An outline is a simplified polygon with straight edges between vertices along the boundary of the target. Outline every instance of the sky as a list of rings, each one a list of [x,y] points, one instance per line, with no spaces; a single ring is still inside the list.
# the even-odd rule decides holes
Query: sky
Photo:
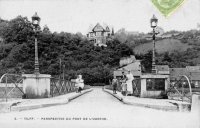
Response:
[[[114,28],[115,32],[116,31],[124,27],[127,31],[138,32],[144,32],[146,33],[151,31],[150,23],[150,19],[154,13],[158,19],[158,25],[166,31],[175,30],[184,31],[197,28],[197,23],[200,23],[200,0],[186,0],[173,14],[166,18],[162,15],[156,7],[152,4],[151,0],[0,0],[0,18],[8,20],[13,19],[19,15],[26,16],[30,21],[35,12],[37,12],[41,19],[41,28],[45,25],[49,27],[52,32],[56,31],[61,33],[61,31],[74,33],[79,32],[83,34],[87,33],[90,27],[96,25],[98,21],[101,25],[106,24]]]

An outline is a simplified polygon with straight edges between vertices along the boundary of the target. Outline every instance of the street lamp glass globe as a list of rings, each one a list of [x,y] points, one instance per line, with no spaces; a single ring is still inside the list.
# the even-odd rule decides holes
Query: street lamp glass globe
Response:
[[[153,28],[155,28],[157,26],[158,20],[155,16],[154,14],[150,21],[152,29]]]
[[[40,21],[40,17],[37,15],[37,11],[32,17],[32,23],[35,27],[39,26]]]

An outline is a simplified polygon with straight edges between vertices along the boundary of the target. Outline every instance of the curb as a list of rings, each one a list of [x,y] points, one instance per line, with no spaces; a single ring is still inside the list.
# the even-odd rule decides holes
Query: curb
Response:
[[[166,106],[152,105],[139,103],[135,103],[124,100],[124,103],[127,104],[134,105],[135,106],[149,108],[158,110],[169,111],[179,111],[178,107],[176,106]]]
[[[69,103],[70,101],[75,99],[79,97],[79,96],[83,96],[82,95],[87,93],[93,91],[93,89],[88,89],[90,90],[85,90],[85,92],[79,93],[79,94],[68,98]]]
[[[28,110],[41,108],[53,106],[65,104],[69,103],[68,102],[68,100],[65,100],[67,101],[57,103],[53,103],[43,104],[32,105],[28,106],[29,105],[25,106],[18,106],[12,107],[11,105],[10,112],[15,111],[23,111]]]
[[[171,106],[166,106],[152,105],[139,103],[135,103],[127,101],[126,98],[123,98],[112,93],[106,89],[104,88],[103,90],[108,93],[110,94],[125,104],[132,105],[136,106],[141,107],[149,108],[158,110],[171,111],[179,111],[179,108],[176,106],[171,107],[173,106],[169,107]]]
[[[124,102],[124,99],[121,97],[112,93],[106,89],[104,87],[103,91],[108,93],[115,97],[116,98],[120,101]]]
[[[86,90],[83,92],[74,96],[72,96],[61,102],[53,103],[41,104],[33,105],[27,106],[29,105],[25,106],[12,106],[11,104],[10,108],[10,112],[15,111],[21,111],[35,109],[47,107],[59,105],[63,105],[66,104],[72,100],[76,99],[77,98],[82,95],[92,91],[94,89],[88,89],[90,90]]]
[[[1,103],[0,106],[0,114],[3,113],[11,112],[10,111],[10,106],[13,104],[11,103]]]

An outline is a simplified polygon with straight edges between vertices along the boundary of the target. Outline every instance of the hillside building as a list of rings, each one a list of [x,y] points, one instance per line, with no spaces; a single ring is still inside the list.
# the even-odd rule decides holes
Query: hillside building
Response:
[[[168,65],[155,65],[156,70],[156,74],[165,75],[169,75],[170,74],[169,67]]]
[[[108,26],[104,27],[103,27],[98,23],[97,23],[92,30],[91,29],[87,35],[87,37],[93,44],[94,42],[94,46],[102,46],[107,47],[106,42],[108,38],[112,38],[114,35],[114,31],[112,28],[112,32]]]
[[[120,68],[118,68],[118,69],[114,71],[114,77],[120,77],[122,76],[122,72],[124,72],[126,74],[129,72],[127,71],[131,71],[131,72],[135,78],[139,78],[140,77],[142,73],[141,72],[141,62],[140,60],[136,60],[135,56],[132,55],[132,56],[124,58],[121,58],[120,61]]]
[[[186,68],[170,68],[170,80],[172,81],[176,78],[180,76],[184,75],[188,76],[192,84],[196,87],[200,87],[200,66],[186,66]]]

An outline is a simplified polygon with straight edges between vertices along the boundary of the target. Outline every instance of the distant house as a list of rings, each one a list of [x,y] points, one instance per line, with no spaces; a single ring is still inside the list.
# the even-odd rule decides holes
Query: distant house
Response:
[[[192,72],[200,72],[200,66],[186,66],[186,70]]]
[[[106,48],[107,44],[106,46],[106,41],[109,37],[114,36],[114,32],[113,28],[111,33],[109,26],[108,28],[108,26],[104,27],[106,28],[102,27],[98,22],[93,29],[89,31],[88,35],[87,33],[87,38],[92,42],[94,43],[94,46],[105,46]]]
[[[157,65],[155,66],[157,74],[165,75],[169,75],[170,74],[169,67],[168,65]]]
[[[200,87],[200,66],[186,66],[187,75],[190,79],[191,81],[191,83],[193,83],[195,87]]]
[[[195,87],[200,87],[200,66],[186,66],[186,68],[170,68],[170,80],[175,80],[175,78],[177,78],[182,75],[186,75],[190,80],[191,83],[194,84]]]
[[[136,61],[136,59],[134,55],[129,56],[131,57],[124,57],[120,59],[120,67],[125,66],[123,65],[127,65],[135,61]]]
[[[122,72],[124,72],[126,74],[129,72],[127,71],[132,71],[130,72],[134,75],[133,76],[137,78],[141,76],[142,72],[141,74],[141,64],[140,60],[136,60],[135,58],[134,60],[132,59],[136,57],[135,56],[131,56],[131,57],[125,59],[125,58],[120,59],[121,65],[120,63],[121,67],[114,71],[114,77],[120,77],[122,76]],[[124,63],[127,62],[126,64]]]
[[[170,80],[174,80],[180,76],[182,75],[186,75],[187,73],[186,68],[171,68],[169,69],[170,71]]]

